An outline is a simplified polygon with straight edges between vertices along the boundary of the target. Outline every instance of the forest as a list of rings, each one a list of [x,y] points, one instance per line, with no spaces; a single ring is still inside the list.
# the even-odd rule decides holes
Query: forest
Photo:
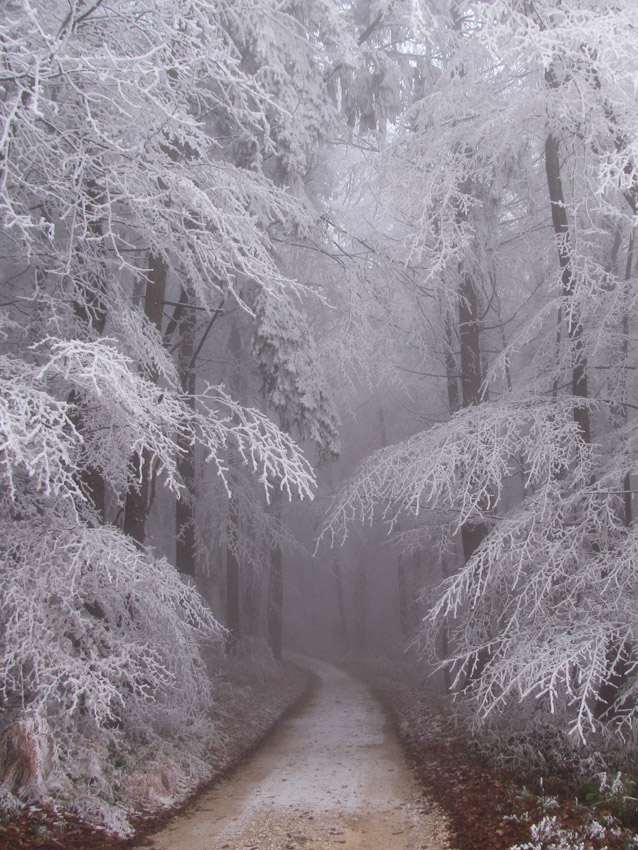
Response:
[[[125,835],[131,811],[149,798],[149,765],[170,761],[175,797],[205,777],[211,741],[222,742],[214,712],[280,672],[284,650],[328,658],[385,659],[438,693],[447,693],[504,759],[569,759],[593,772],[629,770],[638,754],[638,533],[634,494],[638,477],[637,220],[638,208],[638,5],[632,0],[90,0],[0,0],[0,810],[7,813],[44,798]]]

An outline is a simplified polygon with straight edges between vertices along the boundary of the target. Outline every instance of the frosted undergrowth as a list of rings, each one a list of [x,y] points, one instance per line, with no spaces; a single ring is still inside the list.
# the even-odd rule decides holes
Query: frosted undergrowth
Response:
[[[41,517],[20,521],[0,522],[0,591],[4,602],[0,614],[0,771],[3,807],[10,809],[17,801],[48,800],[123,834],[129,830],[127,815],[131,806],[171,802],[207,772],[206,751],[217,734],[210,716],[213,695],[210,680],[200,652],[201,641],[216,642],[222,631],[196,591],[184,583],[172,566],[143,552],[112,527],[89,528],[57,517],[54,521]]]
[[[5,642],[0,684],[0,813],[10,814],[33,801],[44,802],[121,835],[131,834],[130,817],[133,812],[150,812],[179,803],[201,783],[220,773],[259,738],[304,689],[305,676],[276,662],[263,640],[246,640],[229,659],[218,639],[219,628],[195,591],[184,584],[170,565],[150,559],[114,530],[50,527],[42,520],[39,537],[18,533],[1,544],[0,580],[6,603],[0,617]],[[108,564],[94,556],[100,540],[109,551]],[[87,550],[83,535],[91,537]]]
[[[513,846],[510,850],[584,850],[585,842],[579,838],[576,832],[560,826],[555,816],[546,816],[539,823],[532,825],[530,829],[531,841]]]

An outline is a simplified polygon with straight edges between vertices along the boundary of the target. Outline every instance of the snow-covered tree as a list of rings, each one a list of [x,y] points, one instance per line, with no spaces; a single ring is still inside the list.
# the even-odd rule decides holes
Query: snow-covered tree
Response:
[[[242,292],[263,290],[283,296],[298,285],[282,272],[272,250],[272,235],[304,231],[312,217],[304,201],[260,167],[252,168],[228,151],[235,144],[253,144],[265,159],[276,152],[275,134],[287,127],[292,113],[276,102],[263,74],[249,68],[241,39],[257,11],[254,4],[154,0],[116,3],[8,2],[0,22],[0,250],[3,287],[0,415],[1,519],[7,543],[1,555],[4,606],[1,624],[3,686],[0,701],[4,733],[0,763],[9,792],[69,794],[69,780],[95,785],[84,801],[86,813],[102,798],[107,811],[119,782],[117,763],[129,748],[155,744],[164,735],[184,733],[185,751],[200,752],[211,731],[205,720],[211,691],[199,654],[199,642],[219,637],[219,628],[193,589],[186,588],[170,565],[133,545],[115,527],[104,526],[129,494],[155,478],[178,496],[185,488],[183,459],[192,447],[228,487],[228,453],[252,472],[268,498],[274,487],[303,498],[312,496],[313,472],[292,439],[259,409],[237,402],[219,382],[183,385],[182,363],[174,361],[163,340],[164,285],[181,286],[190,305],[211,317],[225,297],[250,312]],[[41,746],[47,751],[46,772],[36,761],[18,764],[13,756]],[[137,303],[143,291],[155,297],[154,312]],[[263,2],[261,12],[277,17],[275,5]],[[137,520],[143,531],[146,496]]]
[[[442,305],[470,306],[471,299],[457,283],[471,273],[486,306],[476,317],[480,331],[498,345],[481,371],[483,404],[456,412],[449,420],[369,458],[337,497],[331,513],[331,529],[337,530],[358,516],[368,520],[380,506],[389,520],[430,510],[455,533],[466,523],[483,524],[487,535],[443,588],[425,626],[432,631],[453,613],[456,627],[449,659],[458,674],[457,683],[476,698],[483,718],[521,701],[538,718],[553,715],[583,737],[593,728],[636,730],[636,617],[631,490],[635,467],[635,434],[631,414],[634,356],[630,333],[635,314],[633,232],[636,205],[635,160],[637,136],[635,83],[637,9],[628,3],[611,8],[595,2],[504,2],[441,5],[430,16],[434,59],[427,92],[411,109],[382,162],[385,193],[406,257],[422,268],[424,282]],[[461,382],[470,378],[459,357]]]

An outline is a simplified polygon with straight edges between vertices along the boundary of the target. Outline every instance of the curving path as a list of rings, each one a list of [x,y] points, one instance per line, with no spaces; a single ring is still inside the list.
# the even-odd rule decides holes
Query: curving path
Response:
[[[328,663],[306,659],[302,662],[316,673],[321,683],[312,699],[295,715],[284,722],[259,751],[241,770],[198,799],[192,810],[152,837],[154,850],[339,850],[446,850],[450,845],[442,813],[421,797],[406,766],[400,746],[380,705],[372,698],[366,686]]]

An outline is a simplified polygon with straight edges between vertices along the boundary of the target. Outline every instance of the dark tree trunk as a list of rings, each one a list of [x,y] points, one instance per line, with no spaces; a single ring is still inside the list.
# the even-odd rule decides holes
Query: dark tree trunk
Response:
[[[245,635],[260,635],[260,601],[262,597],[262,576],[254,571],[244,575],[241,614],[241,620]]]
[[[629,340],[630,324],[629,315],[626,310],[623,317],[622,360],[622,417],[626,424],[629,416],[627,378],[627,363],[629,351]],[[624,521],[627,528],[631,527],[633,520],[632,489],[632,479],[631,472],[627,472],[623,478]],[[631,278],[634,256],[635,240],[633,231],[629,243],[625,271],[625,286]]]
[[[345,597],[341,564],[341,560],[336,549],[333,549],[333,558],[332,556],[333,569],[332,573],[334,577],[341,634],[341,642],[345,651],[348,651],[350,647],[350,638],[346,613],[345,608]],[[332,466],[328,466],[327,473],[327,481],[330,492],[332,492],[334,484]]]
[[[86,494],[91,501],[101,522],[104,523],[106,519],[106,498],[104,477],[100,471],[93,466],[89,466],[81,472],[81,481],[83,489]]]
[[[401,635],[404,642],[408,639],[410,631],[409,614],[408,597],[407,578],[404,557],[399,554],[397,564],[397,571],[399,615]]]
[[[275,658],[280,661],[282,657],[283,615],[284,588],[283,583],[283,555],[280,545],[275,545],[271,551],[268,593],[268,642]],[[272,511],[277,520],[281,522],[281,495],[278,491],[272,495]]]
[[[553,229],[556,237],[561,278],[561,295],[566,307],[559,316],[566,318],[571,357],[571,388],[574,399],[573,418],[577,424],[583,441],[589,444],[591,440],[589,409],[575,399],[588,399],[587,366],[583,329],[575,299],[575,278],[571,255],[571,238],[561,175],[558,139],[550,133],[545,140],[545,161],[547,182],[550,199]],[[609,716],[614,713],[614,706],[618,698],[621,686],[626,676],[628,668],[622,639],[613,640],[607,651],[609,673],[607,680],[600,688],[594,711],[598,717]],[[546,81],[551,89],[559,86],[551,68],[546,72]],[[631,517],[630,505],[625,501],[626,516]]]
[[[483,361],[480,343],[480,301],[475,281],[469,273],[462,273],[459,295],[459,329],[461,380],[461,401],[464,408],[478,405],[484,400],[482,395],[483,373],[482,365]],[[489,525],[484,521],[467,521],[463,523],[460,530],[464,561],[467,563],[479,547],[489,532]],[[476,659],[473,669],[469,672],[466,684],[479,679],[490,657],[488,650],[482,650]],[[445,657],[448,652],[448,633],[446,624],[442,632],[442,642],[445,648]],[[491,506],[489,497],[479,505],[482,511],[488,511]],[[446,689],[451,687],[449,672],[446,672]]]
[[[283,612],[283,573],[282,569],[283,561],[282,552],[280,546],[275,546],[272,551],[269,583],[268,604],[268,640],[274,656],[277,660],[282,660]]]
[[[609,672],[607,680],[599,689],[595,712],[596,716],[603,721],[614,721],[622,717],[624,711],[631,707],[623,697],[623,691],[631,671],[632,646],[630,642],[623,640],[619,635],[610,639],[606,654],[607,668]],[[627,360],[629,348],[629,317],[626,311],[623,318],[622,359],[622,402],[620,414],[626,425],[628,418],[627,393]],[[628,530],[633,524],[632,486],[631,473],[627,472],[623,477],[622,485],[623,489],[624,524]],[[633,266],[634,238],[633,232],[629,244],[625,273],[625,284],[630,280]]]
[[[481,389],[483,380],[481,363],[479,297],[472,275],[462,274],[458,305],[462,403],[463,407],[480,404],[481,399]]]
[[[227,645],[228,649],[233,649],[240,639],[242,631],[241,624],[241,564],[238,555],[238,543],[240,535],[240,520],[237,509],[237,499],[238,477],[235,473],[231,478],[231,494],[229,501],[227,524],[226,583],[226,625],[229,630]],[[241,335],[237,324],[234,320],[231,326],[229,342],[229,350],[232,360],[232,371],[230,380],[231,390],[236,397],[242,395],[240,363],[241,351]],[[232,471],[239,463],[238,459],[230,454],[229,465]]]
[[[182,288],[179,300],[167,325],[164,337],[166,344],[177,332],[177,348],[178,370],[182,390],[186,397],[186,403],[194,412],[196,404],[195,398],[196,388],[196,361],[211,330],[215,321],[222,312],[222,307],[214,311],[205,329],[196,345],[197,308],[192,302],[186,289]],[[194,578],[197,566],[195,505],[197,496],[196,491],[196,463],[195,448],[190,441],[184,440],[179,444],[182,452],[178,461],[178,471],[185,488],[176,502],[176,568],[184,575]]]
[[[178,462],[178,471],[187,491],[176,500],[175,512],[176,524],[176,568],[184,575],[194,578],[196,571],[196,532],[193,508],[195,473],[195,463],[193,446],[189,445],[185,447],[185,453]]]
[[[442,626],[440,633],[441,645],[441,655],[442,659],[447,659],[449,655],[449,633],[447,621],[445,621]],[[445,665],[443,669],[444,686],[447,693],[451,693],[452,689],[452,681],[449,666]],[[448,578],[449,573],[446,559],[442,556],[441,561],[441,569],[444,580]]]
[[[410,598],[409,611],[410,630],[414,631],[418,627],[421,617],[419,594],[419,590],[423,585],[423,557],[421,551],[416,551],[412,558],[412,584],[415,589]]]
[[[343,580],[340,560],[336,552],[333,556],[333,572],[335,579],[335,583],[339,616],[341,635],[341,640],[344,651],[348,651],[350,647],[349,633],[347,619],[345,611],[344,595]]]
[[[133,481],[126,495],[123,529],[126,534],[142,545],[145,540],[145,529],[152,473],[152,460],[148,452],[144,450],[141,460],[137,458],[133,463]],[[167,267],[163,260],[152,253],[149,257],[149,270],[144,303],[144,312],[147,318],[161,333],[164,301],[167,278]]]
[[[368,598],[368,576],[366,564],[362,557],[358,563],[355,587],[354,637],[356,647],[361,650],[365,650],[367,642],[367,620]]]
[[[194,447],[190,441],[185,440],[180,443],[182,453],[178,461],[178,471],[185,488],[176,501],[176,566],[179,572],[194,579],[196,570],[196,542],[194,510],[196,494],[195,482],[196,468]],[[187,294],[183,289],[181,300],[187,306],[178,323],[178,370],[182,389],[187,398],[187,403],[194,411],[196,380],[194,365],[196,321],[195,311],[189,308]]]
[[[455,354],[455,348],[452,325],[450,317],[447,313],[444,320],[444,326],[446,342],[445,355],[446,377],[449,411],[451,415],[459,410],[461,406],[459,388],[459,369]]]
[[[136,459],[135,463],[134,476],[137,482],[129,484],[129,489],[126,496],[123,527],[124,533],[143,546],[145,539],[146,511],[148,502],[150,473],[149,466],[151,460],[147,452],[143,451],[142,460]]]
[[[459,296],[459,329],[461,385],[461,401],[464,408],[479,404],[482,400],[481,393],[483,380],[480,341],[480,326],[479,297],[473,278],[468,274],[462,274]],[[461,528],[461,534],[464,558],[467,562],[487,535],[489,528],[485,522],[465,522]],[[448,396],[450,394],[448,375]],[[486,510],[490,505],[482,505]]]
[[[227,631],[226,648],[229,653],[235,648],[241,638],[241,595],[240,564],[237,552],[239,525],[235,498],[231,495],[229,500],[227,533],[229,537],[226,550],[226,625]]]
[[[575,399],[588,399],[587,358],[584,348],[583,329],[577,310],[573,302],[575,285],[574,273],[571,258],[571,240],[561,176],[558,139],[550,133],[545,142],[545,159],[547,180],[551,206],[553,228],[557,240],[561,280],[561,294],[569,306],[562,312],[567,314],[567,334],[571,344],[572,372],[571,389]],[[608,672],[606,681],[600,686],[594,710],[595,716],[604,721],[612,721],[622,714],[622,690],[630,670],[631,647],[619,636],[611,639],[606,654]],[[591,443],[591,433],[589,412],[586,406],[575,402],[573,417],[578,426],[583,440],[587,443]],[[628,473],[623,479],[625,521],[628,526],[632,522],[631,479]],[[624,347],[628,338],[628,326],[624,325]],[[550,72],[548,78],[550,86],[556,85]]]
[[[572,369],[572,394],[575,399],[588,399],[587,370],[587,360],[584,348],[583,330],[576,307],[573,302],[575,281],[571,257],[571,242],[560,168],[558,139],[551,134],[546,138],[545,149],[545,159],[547,179],[550,198],[553,227],[556,236],[561,274],[561,292],[564,300],[571,302],[567,312],[567,332],[571,345]],[[574,421],[578,424],[583,440],[587,443],[591,443],[589,412],[586,406],[575,402],[573,413]]]
[[[407,588],[405,565],[403,558],[400,553],[397,557],[397,577],[398,609],[400,629],[402,638],[405,640],[409,633],[409,624]],[[378,411],[380,442],[381,448],[385,448],[388,444],[388,439],[383,405],[379,405]],[[397,532],[400,532],[400,524],[397,522],[395,527]]]
[[[106,295],[106,281],[103,276],[91,275],[88,281],[79,284],[78,294],[73,303],[75,317],[98,337],[103,335],[107,318]],[[102,473],[92,466],[86,466],[79,475],[80,486],[92,503],[101,521],[105,522],[105,485]],[[93,236],[101,237],[103,233],[103,223],[98,209],[104,199],[96,183],[92,180],[87,183],[87,194],[91,201],[87,206],[89,217],[88,227]],[[74,401],[73,396],[70,401]]]

